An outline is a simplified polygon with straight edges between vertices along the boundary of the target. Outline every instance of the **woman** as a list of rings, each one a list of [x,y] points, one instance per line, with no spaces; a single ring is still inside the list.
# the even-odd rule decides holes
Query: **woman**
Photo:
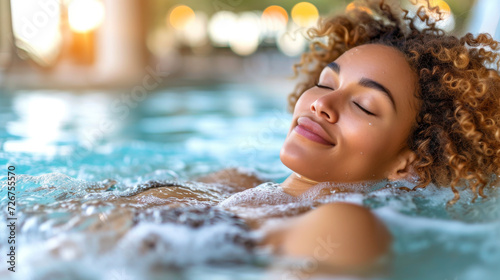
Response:
[[[400,9],[383,2],[371,1],[347,13],[320,21],[318,27],[308,31],[313,41],[309,52],[305,53],[294,69],[305,77],[289,98],[293,114],[291,126],[280,153],[281,161],[294,172],[280,185],[277,202],[298,201],[321,183],[334,183],[337,188],[355,192],[362,191],[356,183],[406,180],[416,184],[417,188],[426,186],[430,183],[452,189],[455,195],[450,204],[459,199],[459,189],[469,189],[478,196],[484,196],[483,189],[497,184],[500,164],[500,77],[497,71],[485,65],[499,66],[498,43],[485,34],[474,37],[469,34],[461,38],[450,36],[435,27],[435,21],[429,15],[440,16],[436,7],[421,7],[416,18],[400,17]],[[272,246],[278,254],[313,258],[319,263],[335,269],[365,268],[377,263],[389,250],[392,235],[370,210],[358,205],[343,202],[321,205],[312,210],[308,208],[281,216],[292,216],[300,212],[308,212],[288,220],[273,230],[269,229],[262,243]],[[197,179],[202,182],[217,184],[200,186],[213,191],[209,194],[197,186],[190,188],[152,183],[137,189],[141,192],[131,197],[116,197],[116,203],[128,209],[137,201],[154,201],[147,206],[165,206],[167,200],[171,208],[193,204],[189,198],[195,198],[195,205],[214,206],[213,200],[233,195],[220,203],[220,209],[243,202],[242,197],[250,198],[245,203],[263,203],[250,199],[255,192],[268,187],[251,188],[264,182],[259,177],[232,169],[228,169]],[[182,222],[175,211],[171,213],[166,210],[167,221]],[[258,219],[248,219],[247,223],[255,229],[265,223]],[[128,216],[120,213],[117,225],[135,215],[131,210]],[[267,191],[263,197],[269,201],[274,199]],[[419,21],[425,21],[425,28],[417,28]],[[105,227],[116,227],[109,220]],[[223,194],[214,199],[213,194]],[[154,200],[152,195],[163,200]]]
[[[346,13],[320,21],[318,27],[308,31],[313,42],[294,69],[305,76],[305,81],[299,84],[289,98],[293,114],[292,124],[280,154],[281,161],[294,172],[281,185],[283,191],[292,196],[298,196],[321,182],[349,183],[383,180],[410,180],[417,183],[416,188],[426,187],[429,183],[451,188],[455,195],[450,204],[460,199],[458,188],[468,188],[482,197],[484,188],[497,184],[500,164],[500,78],[498,71],[487,67],[499,67],[498,43],[485,33],[475,37],[470,34],[457,38],[446,34],[435,26],[436,18],[442,17],[438,8],[427,5],[420,7],[415,18],[410,18],[407,13],[401,18],[400,9],[383,2],[369,1]],[[266,240],[285,255],[313,257],[333,266],[348,267],[371,264],[388,250],[391,238],[389,232],[370,211],[360,206],[346,203],[335,203],[321,206],[298,218],[286,228],[271,233]],[[223,178],[239,178],[230,172],[222,172],[204,180],[214,182]],[[318,240],[331,240],[331,251],[318,246]],[[425,28],[417,28],[423,20]],[[249,187],[257,184],[249,179]]]

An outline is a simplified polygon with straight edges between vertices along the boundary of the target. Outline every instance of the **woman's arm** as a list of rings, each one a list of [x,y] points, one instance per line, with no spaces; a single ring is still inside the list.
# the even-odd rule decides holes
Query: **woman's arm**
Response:
[[[229,186],[233,188],[236,192],[242,191],[246,189],[251,188],[266,182],[263,178],[261,178],[256,174],[254,172],[241,170],[236,168],[227,168],[207,175],[194,180],[205,183],[217,183]]]
[[[391,241],[391,235],[384,225],[370,210],[355,204],[341,202],[323,205],[303,215],[292,220],[290,225],[280,230],[271,232],[264,242],[273,245],[282,256],[301,257],[311,258],[318,263],[331,267],[349,270],[369,266],[374,263],[382,256],[389,252]]]

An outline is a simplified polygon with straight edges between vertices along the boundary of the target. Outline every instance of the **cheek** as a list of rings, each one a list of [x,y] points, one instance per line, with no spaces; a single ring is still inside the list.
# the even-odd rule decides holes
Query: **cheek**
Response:
[[[299,97],[299,98],[296,103],[294,110],[294,116],[296,112],[302,112],[310,110],[310,107],[313,102],[317,99],[311,91],[311,89],[306,91]]]
[[[354,155],[359,155],[367,159],[371,157],[374,158],[388,152],[392,148],[388,140],[389,132],[379,129],[376,124],[372,124],[371,126],[369,122],[362,121],[357,124],[352,123],[352,124],[346,125],[345,135],[347,150]]]
[[[311,99],[307,93],[305,91],[297,101],[294,108],[292,116],[292,120],[290,124],[288,136],[291,132],[299,116],[303,115],[305,113],[309,112],[310,108],[310,104],[315,101],[313,99],[311,102]]]

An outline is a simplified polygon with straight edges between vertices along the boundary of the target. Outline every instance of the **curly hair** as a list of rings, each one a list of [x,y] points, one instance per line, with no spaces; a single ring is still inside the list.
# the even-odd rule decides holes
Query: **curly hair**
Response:
[[[299,63],[294,64],[295,77],[302,73],[306,78],[298,84],[288,98],[291,111],[302,93],[316,83],[323,68],[329,63],[351,48],[365,44],[381,44],[393,47],[401,51],[418,78],[415,94],[420,101],[420,109],[414,126],[408,140],[408,146],[417,156],[413,167],[418,176],[418,185],[413,189],[422,188],[431,183],[441,186],[449,186],[455,195],[450,204],[455,203],[460,197],[457,187],[469,188],[474,194],[474,201],[479,195],[485,198],[484,187],[497,185],[500,172],[500,87],[498,43],[488,34],[480,34],[476,37],[469,33],[460,38],[448,34],[435,26],[441,16],[436,20],[434,15],[442,15],[438,7],[433,7],[429,4],[420,7],[414,16],[410,16],[408,11],[381,0],[377,3],[368,0],[342,15],[319,20],[317,27],[309,29],[307,33],[312,40],[308,51],[303,54]]]

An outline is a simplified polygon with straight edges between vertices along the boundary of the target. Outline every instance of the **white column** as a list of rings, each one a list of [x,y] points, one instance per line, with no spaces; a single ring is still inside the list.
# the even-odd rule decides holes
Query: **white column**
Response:
[[[13,51],[13,40],[11,19],[10,0],[0,0],[0,84],[2,81],[2,73],[8,66],[10,62],[11,58],[13,54],[12,49]]]
[[[97,32],[96,37],[97,44],[96,49],[95,78],[100,82],[110,82],[114,83],[131,82],[136,79],[140,79],[145,70],[144,68],[147,62],[145,57],[146,49],[145,38],[145,23],[142,18],[143,4],[141,0],[103,0],[105,7],[105,18],[103,23]]]

